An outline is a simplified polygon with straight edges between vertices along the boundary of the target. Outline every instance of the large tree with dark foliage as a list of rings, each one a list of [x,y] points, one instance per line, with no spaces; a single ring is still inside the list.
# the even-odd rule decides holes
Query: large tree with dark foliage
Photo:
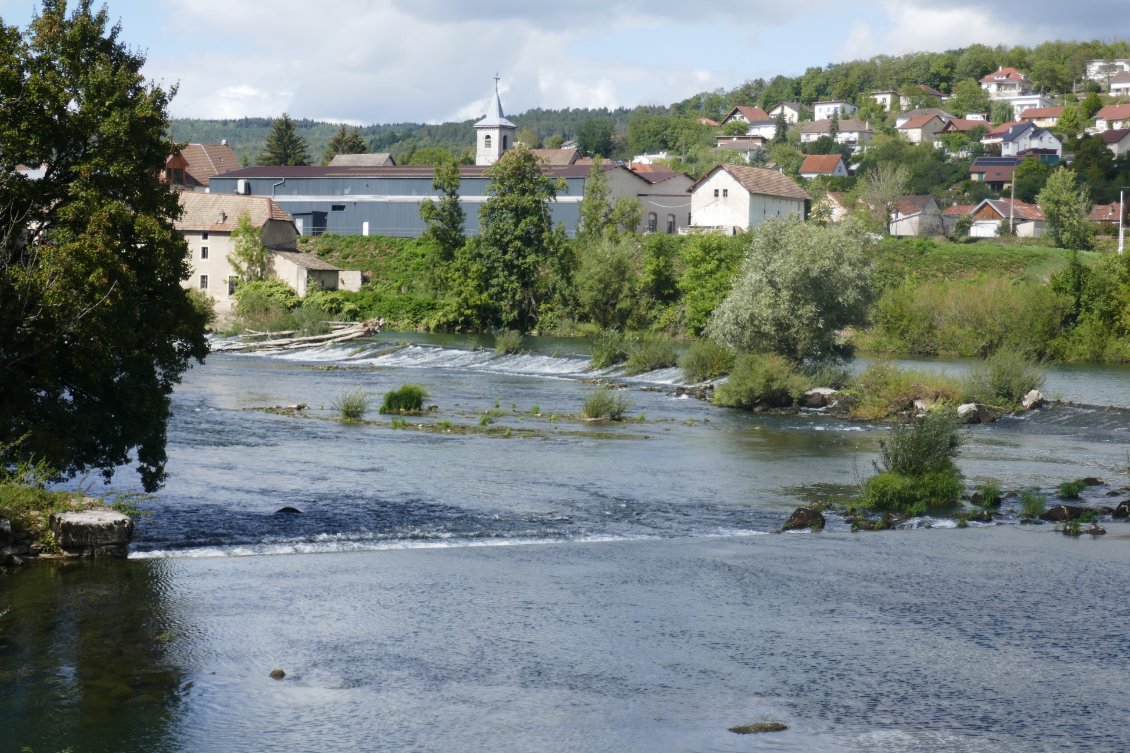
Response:
[[[300,166],[309,164],[309,151],[307,143],[304,138],[297,134],[294,124],[288,114],[285,113],[273,122],[264,147],[258,158],[258,162],[263,165],[274,166]]]
[[[189,273],[187,246],[172,224],[180,211],[176,193],[157,179],[174,145],[166,138],[168,93],[146,82],[140,73],[144,59],[119,41],[120,27],[108,25],[106,9],[92,10],[90,0],[80,0],[69,15],[66,0],[46,0],[26,32],[0,24],[0,257],[0,470],[24,462],[45,462],[65,476],[99,468],[107,479],[134,455],[144,488],[154,490],[165,479],[166,426],[170,411],[170,393],[193,357],[201,361],[207,352],[204,309],[194,305],[180,283]]]

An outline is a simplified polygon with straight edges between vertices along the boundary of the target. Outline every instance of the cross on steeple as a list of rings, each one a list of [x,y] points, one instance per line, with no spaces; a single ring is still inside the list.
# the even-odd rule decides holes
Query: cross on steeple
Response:
[[[495,84],[495,88],[496,96],[498,93],[498,88],[500,80],[500,76],[496,71],[496,75],[494,76]]]

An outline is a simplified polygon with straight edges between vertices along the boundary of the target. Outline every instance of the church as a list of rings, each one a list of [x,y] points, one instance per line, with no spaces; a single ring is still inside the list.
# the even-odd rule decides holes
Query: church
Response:
[[[253,166],[211,176],[209,192],[268,197],[292,216],[301,235],[332,233],[340,235],[379,235],[397,237],[419,237],[427,227],[419,212],[422,202],[440,196],[433,187],[434,169],[426,166],[366,165],[344,165],[287,167]],[[487,169],[513,147],[517,126],[504,116],[496,79],[495,90],[485,117],[476,123],[476,165],[460,167],[460,197],[466,215],[465,232],[470,236],[479,234],[478,210],[488,197]],[[570,237],[575,235],[579,221],[579,207],[590,165],[546,166],[546,175],[563,180],[565,187],[550,206],[554,224],[561,224]]]

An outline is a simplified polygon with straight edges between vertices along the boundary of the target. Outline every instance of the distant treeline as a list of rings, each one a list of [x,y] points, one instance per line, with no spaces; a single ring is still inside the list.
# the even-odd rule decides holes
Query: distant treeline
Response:
[[[1084,79],[1087,61],[1130,58],[1130,41],[1046,42],[1033,47],[978,45],[936,53],[920,52],[898,56],[880,55],[869,59],[808,68],[802,75],[752,79],[730,90],[718,89],[698,94],[668,106],[649,106],[632,109],[570,108],[560,110],[536,108],[509,118],[519,127],[519,138],[534,146],[555,137],[565,140],[578,138],[586,124],[598,122],[613,134],[611,141],[593,141],[610,147],[610,156],[624,158],[638,151],[668,149],[678,152],[710,142],[708,135],[697,131],[686,122],[702,117],[718,120],[736,105],[759,106],[767,110],[784,101],[799,101],[806,104],[823,100],[846,100],[867,106],[869,93],[924,83],[949,95],[962,82],[975,81],[1004,65],[1024,70],[1038,92],[1053,95],[1069,95],[1098,87]],[[402,164],[418,149],[440,147],[462,156],[474,147],[473,120],[439,124],[405,123],[370,125],[359,129],[373,151],[390,152]],[[266,139],[271,120],[267,118],[246,118],[231,120],[177,119],[172,123],[172,137],[179,141],[216,143],[225,138],[241,158],[254,162]],[[303,119],[294,121],[299,134],[307,140],[312,158],[319,160],[337,126],[330,123]]]

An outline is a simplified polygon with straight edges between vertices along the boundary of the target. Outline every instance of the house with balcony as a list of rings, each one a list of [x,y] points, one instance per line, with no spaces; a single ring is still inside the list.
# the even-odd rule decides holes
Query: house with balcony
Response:
[[[1001,67],[996,71],[988,74],[980,80],[980,85],[989,95],[992,100],[1002,99],[1030,94],[1032,90],[1031,84],[1027,76],[1014,67]]]
[[[801,123],[797,126],[800,136],[801,143],[809,143],[817,140],[822,136],[831,135],[831,127],[833,122],[837,122],[838,131],[835,135],[835,141],[852,147],[855,152],[861,151],[872,139],[873,132],[869,123],[853,119],[844,119],[836,121],[828,119]]]
[[[857,106],[849,102],[841,100],[814,102],[813,109],[814,119],[818,121],[820,120],[831,119],[834,115],[838,118],[843,119],[859,111]]]

